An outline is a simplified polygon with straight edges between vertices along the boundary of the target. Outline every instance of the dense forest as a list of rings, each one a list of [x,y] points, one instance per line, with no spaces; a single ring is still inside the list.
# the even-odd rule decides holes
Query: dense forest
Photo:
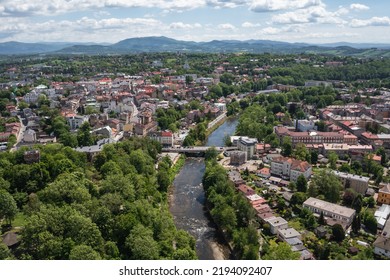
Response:
[[[26,149],[22,148],[13,153],[1,153],[0,158],[0,215],[10,222],[17,217],[18,222],[24,225],[24,229],[20,230],[21,240],[20,246],[11,252],[4,246],[0,247],[0,257],[6,259],[183,259],[196,259],[194,239],[185,232],[175,228],[167,203],[167,191],[172,179],[172,163],[169,158],[157,159],[160,148],[159,143],[146,139],[133,138],[116,144],[105,145],[103,151],[94,157],[93,161],[89,162],[85,154],[77,152],[60,144],[55,144],[35,147],[40,151],[40,161],[28,165],[23,158]],[[157,171],[154,167],[158,161]]]
[[[259,259],[259,237],[257,231],[255,219],[255,212],[244,196],[236,191],[233,185],[228,179],[225,169],[217,163],[215,158],[212,157],[206,161],[206,170],[203,179],[203,183],[211,215],[213,219],[228,240],[232,245],[237,259]]]

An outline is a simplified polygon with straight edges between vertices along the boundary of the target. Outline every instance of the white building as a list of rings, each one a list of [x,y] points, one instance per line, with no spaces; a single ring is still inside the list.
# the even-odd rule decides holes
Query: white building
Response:
[[[334,220],[339,222],[343,225],[349,226],[352,222],[356,211],[353,209],[341,206],[336,204],[321,200],[316,198],[310,197],[303,203],[303,207],[309,209],[315,214],[319,215],[323,212],[324,217],[328,217]]]
[[[39,96],[42,94],[40,93],[39,93],[34,90],[32,90],[32,91],[26,94],[23,98],[24,101],[29,104],[34,104],[38,102]]]
[[[272,234],[278,234],[278,231],[283,229],[287,229],[288,227],[288,223],[284,218],[280,217],[274,217],[274,216],[269,219],[265,221],[270,225],[270,230]]]
[[[66,118],[71,130],[74,130],[79,128],[84,122],[88,122],[89,121],[89,117],[88,116],[70,115],[72,116],[67,116]]]
[[[168,131],[153,131],[148,133],[148,137],[160,143],[164,147],[172,147],[173,145],[173,133],[167,130]]]
[[[301,132],[306,132],[311,130],[315,130],[318,128],[315,126],[315,122],[312,120],[297,120],[295,121],[297,130]]]
[[[238,149],[247,153],[247,159],[251,159],[255,153],[256,149],[256,145],[258,142],[256,138],[250,138],[245,136],[241,136],[238,140],[237,143],[237,147]]]
[[[379,229],[383,229],[390,215],[390,205],[384,204],[375,212],[375,214],[374,215],[377,221],[377,224]]]
[[[297,160],[292,158],[280,157],[276,157],[271,159],[271,171],[270,169],[271,174],[280,176],[280,177],[288,179],[295,182],[300,175],[303,175],[308,180],[312,174],[312,167],[308,162],[304,161]]]

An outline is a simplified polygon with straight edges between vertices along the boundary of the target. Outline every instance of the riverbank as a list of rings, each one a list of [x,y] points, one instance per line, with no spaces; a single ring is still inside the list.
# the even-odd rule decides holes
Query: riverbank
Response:
[[[184,165],[186,160],[186,156],[183,154],[181,154],[173,163],[170,170],[170,178],[171,186],[177,174],[179,174],[180,171]]]

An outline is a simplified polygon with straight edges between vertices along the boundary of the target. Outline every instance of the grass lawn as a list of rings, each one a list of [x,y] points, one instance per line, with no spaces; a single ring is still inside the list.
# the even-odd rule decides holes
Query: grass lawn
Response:
[[[24,227],[27,223],[27,218],[23,213],[19,212],[15,217],[15,218],[12,223],[12,226],[15,227]]]

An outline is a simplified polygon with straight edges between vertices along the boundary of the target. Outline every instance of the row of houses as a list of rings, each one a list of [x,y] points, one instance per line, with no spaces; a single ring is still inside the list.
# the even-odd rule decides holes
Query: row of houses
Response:
[[[255,192],[251,187],[247,186],[241,178],[239,172],[235,171],[229,171],[229,178],[235,185],[237,190],[245,196],[255,211],[258,219],[261,223],[265,223],[269,225],[271,234],[277,235],[279,240],[288,243],[291,247],[293,251],[298,251],[301,255],[301,259],[313,259],[313,256],[307,249],[303,244],[301,234],[293,228],[289,226],[287,221],[283,218],[275,215],[271,208],[268,204],[266,200]]]

